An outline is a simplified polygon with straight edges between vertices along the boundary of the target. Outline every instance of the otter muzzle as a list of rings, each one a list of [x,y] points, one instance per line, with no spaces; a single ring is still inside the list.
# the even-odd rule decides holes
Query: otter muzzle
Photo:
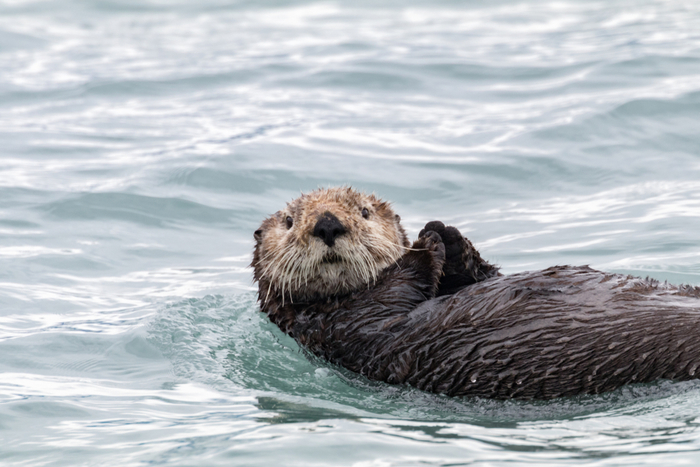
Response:
[[[320,238],[328,247],[333,247],[337,237],[346,233],[346,229],[338,219],[338,218],[328,211],[326,211],[318,217],[318,219],[313,231],[313,236]]]

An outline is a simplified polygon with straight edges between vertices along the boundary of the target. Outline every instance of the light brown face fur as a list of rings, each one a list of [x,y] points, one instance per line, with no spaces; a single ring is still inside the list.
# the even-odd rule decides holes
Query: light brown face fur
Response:
[[[255,278],[261,285],[260,294],[263,301],[271,294],[296,300],[324,297],[350,292],[371,285],[380,271],[396,261],[410,244],[397,216],[389,205],[373,195],[367,195],[346,187],[314,190],[287,204],[286,208],[267,218],[255,234],[256,244],[253,262]],[[331,213],[340,221],[346,232],[335,239],[335,244],[331,248],[320,238],[312,234],[320,216],[327,212]],[[363,215],[363,209],[367,209],[367,219]],[[267,285],[267,292],[261,287]],[[288,217],[292,222],[289,228]]]

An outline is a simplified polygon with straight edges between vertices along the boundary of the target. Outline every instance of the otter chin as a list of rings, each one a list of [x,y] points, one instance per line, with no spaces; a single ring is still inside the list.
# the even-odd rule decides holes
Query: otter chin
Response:
[[[406,385],[445,395],[496,398],[542,399],[607,392],[629,383],[647,383],[658,379],[689,380],[700,376],[700,288],[685,285],[675,286],[653,280],[602,272],[583,266],[557,266],[542,270],[503,276],[497,267],[482,259],[476,248],[457,229],[437,221],[428,222],[412,245],[389,203],[347,187],[318,190],[304,194],[265,220],[254,235],[256,243],[252,262],[261,310],[281,329],[311,353],[373,380]]]

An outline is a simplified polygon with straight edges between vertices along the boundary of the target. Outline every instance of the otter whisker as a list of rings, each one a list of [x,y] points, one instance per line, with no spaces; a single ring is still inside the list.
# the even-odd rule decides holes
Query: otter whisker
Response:
[[[422,248],[417,248],[407,247],[403,245],[397,244],[395,244],[397,247],[403,250],[410,251],[425,251],[428,249]]]
[[[268,288],[265,300],[266,304],[268,302],[269,298],[270,291],[272,287],[272,282],[270,282],[268,286]]]

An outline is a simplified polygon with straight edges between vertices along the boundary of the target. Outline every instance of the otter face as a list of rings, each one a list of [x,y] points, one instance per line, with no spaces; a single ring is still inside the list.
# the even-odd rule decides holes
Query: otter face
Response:
[[[397,216],[389,205],[372,195],[366,195],[349,188],[337,188],[321,189],[305,194],[288,204],[286,208],[267,218],[255,233],[256,244],[253,261],[254,276],[260,287],[260,299],[264,301],[272,294],[282,297],[289,296],[292,300],[323,297],[347,293],[367,286],[375,280],[380,271],[396,261],[410,244]]]

